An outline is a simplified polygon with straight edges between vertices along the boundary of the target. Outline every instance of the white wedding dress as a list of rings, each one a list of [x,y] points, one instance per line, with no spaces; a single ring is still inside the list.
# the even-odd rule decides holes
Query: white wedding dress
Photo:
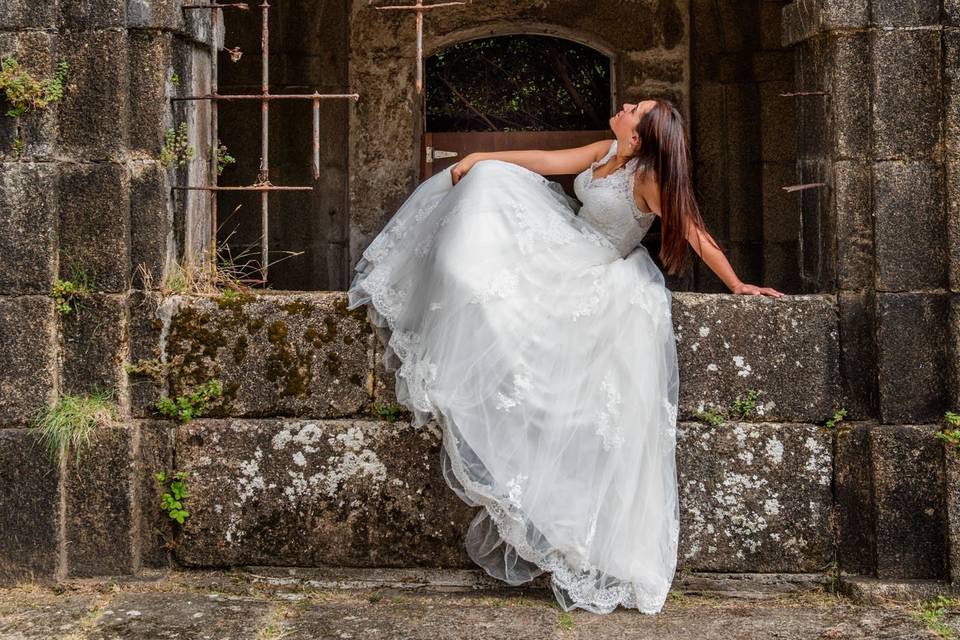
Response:
[[[607,613],[620,605],[651,614],[661,611],[675,573],[679,523],[675,454],[678,372],[670,293],[642,241],[656,214],[640,212],[631,193],[635,159],[607,176],[593,178],[593,170],[615,154],[615,139],[607,155],[575,178],[575,191],[582,207],[554,182],[519,165],[499,160],[479,161],[453,187],[449,167],[420,184],[363,253],[348,293],[348,309],[364,304],[385,346],[384,366],[396,374],[396,398],[412,411],[417,428],[432,418],[443,428],[442,471],[448,485],[470,506],[483,506],[465,533],[469,556],[495,578],[517,586],[549,570],[552,589],[562,608]]]

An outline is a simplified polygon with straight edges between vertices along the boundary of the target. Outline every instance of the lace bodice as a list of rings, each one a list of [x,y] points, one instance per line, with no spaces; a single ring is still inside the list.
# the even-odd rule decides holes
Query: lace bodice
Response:
[[[614,139],[606,155],[577,176],[574,181],[574,190],[579,200],[583,203],[578,215],[589,223],[612,243],[624,257],[639,245],[656,218],[656,214],[652,212],[640,212],[633,194],[634,179],[637,160],[633,158],[625,165],[605,176],[594,178],[593,171],[613,157],[617,149],[617,140]]]

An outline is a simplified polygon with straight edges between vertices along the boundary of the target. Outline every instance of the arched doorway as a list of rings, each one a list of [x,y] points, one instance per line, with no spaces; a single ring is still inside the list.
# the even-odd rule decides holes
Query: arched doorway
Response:
[[[600,139],[613,137],[607,123],[614,103],[612,79],[613,71],[610,57],[592,47],[564,38],[547,35],[512,34],[469,39],[437,50],[425,60],[426,85],[422,110],[424,114],[420,161],[421,181],[440,171],[472,152],[517,149],[557,149],[581,146]],[[573,175],[548,176],[559,182],[571,196]]]

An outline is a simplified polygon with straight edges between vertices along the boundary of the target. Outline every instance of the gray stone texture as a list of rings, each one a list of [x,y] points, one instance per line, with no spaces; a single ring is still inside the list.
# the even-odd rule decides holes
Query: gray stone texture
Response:
[[[58,222],[57,201],[58,174],[56,165],[45,163],[1,163],[0,168],[0,225],[4,230],[0,237],[0,255],[4,256],[0,264],[0,294],[24,293],[48,293],[52,289],[56,272],[56,247]]]
[[[940,425],[897,425],[877,427],[871,431],[871,459],[874,487],[877,546],[877,576],[881,578],[944,578],[945,574],[947,512],[943,500],[943,476],[942,447],[933,434]]]
[[[950,362],[950,337],[948,321],[949,300],[947,293],[913,293],[878,293],[876,302],[879,407],[880,421],[886,423],[930,422],[939,419],[947,408]]]
[[[940,32],[936,30],[895,30],[877,30],[874,35],[872,69],[874,152],[878,158],[926,158],[931,156],[939,142],[939,126],[943,101],[940,82],[941,68],[941,49]],[[903,4],[898,0],[890,4]]]
[[[177,430],[177,467],[190,473],[190,516],[174,553],[178,562],[190,566],[227,563],[308,565],[468,567],[471,563],[461,545],[466,527],[475,510],[466,506],[445,484],[440,471],[440,434],[436,425],[415,430],[408,423],[358,420],[198,420]]]
[[[62,152],[76,160],[86,162],[109,160],[120,161],[123,157],[129,133],[128,103],[129,81],[129,56],[127,31],[122,30],[62,32],[58,37],[58,55],[69,63],[71,84],[58,106],[59,146]]]
[[[172,316],[166,338],[166,360],[169,364],[169,385],[172,394],[185,395],[194,387],[215,378],[224,384],[224,398],[211,406],[209,416],[246,416],[299,415],[315,417],[336,417],[352,415],[362,410],[368,401],[367,382],[373,335],[364,309],[346,310],[346,293],[331,293],[242,296],[236,299],[197,297],[183,299]]]
[[[113,389],[117,394],[121,390],[124,375],[121,366],[126,356],[127,335],[126,296],[122,294],[93,293],[81,302],[68,314],[60,316],[60,329],[62,344],[60,360],[61,367],[59,381],[61,393],[86,394]]]
[[[703,571],[814,572],[819,570],[832,559],[832,480],[833,474],[832,433],[817,425],[738,422],[725,422],[718,427],[691,421],[678,426],[678,481],[681,498],[681,540],[678,555],[680,565],[686,569]]]
[[[3,512],[2,528],[3,534],[0,538],[0,585],[11,586],[21,580],[48,582],[54,578],[58,569],[58,528],[60,517],[59,468],[53,462],[38,434],[31,429],[0,428],[0,482],[4,488],[0,502]]]
[[[673,296],[673,316],[680,371],[680,415],[690,417],[698,410],[728,408],[737,396],[752,388],[759,391],[757,415],[769,420],[820,421],[832,416],[839,389],[839,333],[836,300],[830,295],[808,295],[779,299],[762,296],[751,297],[678,293]]]
[[[93,281],[96,291],[121,293],[130,287],[129,177],[123,164],[106,162],[61,165],[58,211],[59,215],[60,268],[59,278],[72,280],[75,268],[85,271]]]
[[[64,461],[64,485],[66,508],[64,527],[67,575],[71,577],[128,574],[134,571],[132,533],[135,529],[133,506],[133,453],[130,430],[125,426],[101,426],[92,432],[88,442],[83,442],[77,451],[71,447]]]
[[[4,347],[0,352],[0,426],[25,426],[30,424],[36,412],[45,406],[53,391],[56,377],[55,350],[54,305],[50,296],[37,295],[33,296],[0,296],[0,342]]]

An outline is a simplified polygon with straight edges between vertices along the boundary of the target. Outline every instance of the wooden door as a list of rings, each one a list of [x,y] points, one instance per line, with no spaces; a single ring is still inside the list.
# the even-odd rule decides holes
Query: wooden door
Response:
[[[426,179],[454,164],[470,153],[481,151],[492,151],[529,149],[552,150],[579,147],[601,139],[613,139],[612,131],[608,130],[559,131],[471,132],[441,132],[425,133],[422,138],[421,151],[421,181]],[[569,195],[575,197],[573,189],[573,180],[576,174],[547,175],[549,179],[559,182]]]

